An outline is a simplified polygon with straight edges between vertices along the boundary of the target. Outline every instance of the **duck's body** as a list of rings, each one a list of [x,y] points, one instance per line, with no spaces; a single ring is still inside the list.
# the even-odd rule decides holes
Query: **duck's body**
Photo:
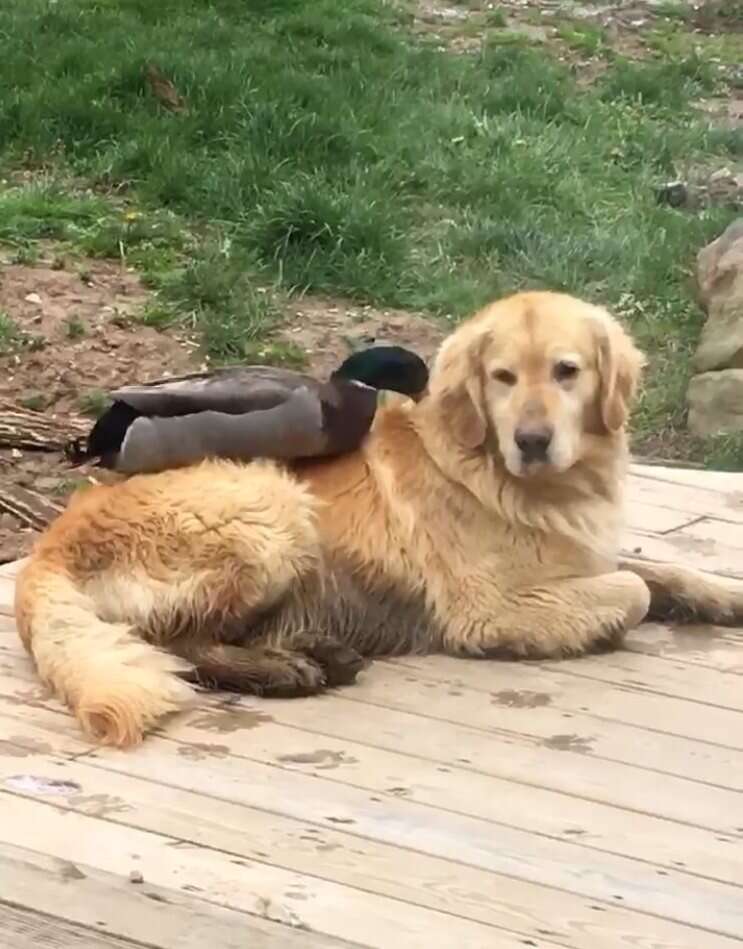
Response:
[[[184,466],[211,457],[248,461],[259,456],[287,460],[345,453],[357,447],[371,426],[376,411],[378,390],[385,388],[418,398],[424,390],[429,376],[424,363],[416,355],[398,347],[377,347],[354,354],[324,383],[297,371],[264,366],[237,367],[186,375],[139,385],[125,386],[111,393],[113,404],[95,423],[84,450],[77,446],[70,452],[75,461],[96,460],[98,465],[125,474],[153,472]]]

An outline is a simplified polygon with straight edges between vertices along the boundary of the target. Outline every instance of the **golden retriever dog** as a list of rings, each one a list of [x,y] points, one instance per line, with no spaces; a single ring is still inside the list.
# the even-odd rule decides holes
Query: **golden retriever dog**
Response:
[[[353,681],[367,656],[439,651],[462,656],[561,657],[614,646],[651,611],[731,624],[743,620],[743,584],[672,566],[619,562],[622,487],[628,458],[625,424],[644,360],[629,336],[605,310],[563,294],[532,291],[497,301],[458,327],[440,348],[432,368],[428,395],[421,402],[382,407],[362,448],[350,455],[284,467],[263,460],[244,465],[215,461],[82,491],[40,540],[17,583],[16,610],[19,632],[42,678],[73,710],[85,732],[102,743],[132,746],[158,721],[193,698],[192,682],[267,695],[305,694]]]

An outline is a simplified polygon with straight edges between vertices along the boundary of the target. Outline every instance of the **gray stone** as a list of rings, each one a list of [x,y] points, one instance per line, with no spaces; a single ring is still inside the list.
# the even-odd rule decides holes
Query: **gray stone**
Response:
[[[707,311],[707,318],[693,362],[695,369],[701,372],[718,369],[743,368],[743,218],[739,218],[731,224],[721,236],[701,250],[697,259],[697,287],[700,301]]]
[[[694,435],[705,436],[743,431],[743,369],[726,369],[717,371],[703,373],[693,377],[689,385],[687,396],[688,402],[688,428]]]

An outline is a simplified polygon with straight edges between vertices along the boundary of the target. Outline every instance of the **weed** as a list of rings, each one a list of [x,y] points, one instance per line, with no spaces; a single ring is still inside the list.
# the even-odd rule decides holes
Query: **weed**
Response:
[[[504,28],[507,24],[507,16],[504,10],[499,7],[493,7],[487,10],[485,16],[485,22],[488,27],[495,28]]]
[[[79,409],[82,413],[91,417],[96,418],[102,415],[106,411],[110,404],[110,399],[106,392],[97,389],[93,389],[81,394],[78,400]]]
[[[71,315],[65,322],[65,334],[68,339],[73,341],[81,339],[87,335],[87,328],[84,322],[76,315]]]
[[[17,346],[21,337],[21,333],[17,325],[6,312],[0,310],[0,355],[6,355],[14,350]]]
[[[290,342],[276,341],[270,341],[265,343],[257,342],[246,345],[244,351],[243,361],[256,364],[276,365],[299,370],[306,368],[308,361],[306,352],[298,346]]]
[[[30,393],[18,399],[19,404],[24,408],[30,411],[42,411],[48,406],[48,397],[41,393]]]
[[[587,56],[596,56],[607,52],[605,32],[602,28],[588,24],[560,24],[557,28],[557,35],[572,49]]]
[[[654,12],[659,16],[674,20],[679,20],[683,22],[689,22],[693,16],[693,11],[689,3],[678,0],[663,0],[654,5]]]
[[[31,334],[22,329],[11,316],[4,311],[0,310],[0,355],[10,355],[23,350],[33,351],[43,348],[46,344],[46,340],[41,334]]]

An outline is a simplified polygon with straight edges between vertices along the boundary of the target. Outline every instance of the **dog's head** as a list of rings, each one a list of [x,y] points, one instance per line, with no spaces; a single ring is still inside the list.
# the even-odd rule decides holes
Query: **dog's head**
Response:
[[[495,303],[461,325],[442,345],[431,375],[430,398],[440,423],[451,438],[466,450],[499,452],[508,471],[518,478],[566,471],[585,455],[596,438],[615,436],[624,428],[645,359],[620,324],[603,309],[563,294],[541,292],[518,294]]]

